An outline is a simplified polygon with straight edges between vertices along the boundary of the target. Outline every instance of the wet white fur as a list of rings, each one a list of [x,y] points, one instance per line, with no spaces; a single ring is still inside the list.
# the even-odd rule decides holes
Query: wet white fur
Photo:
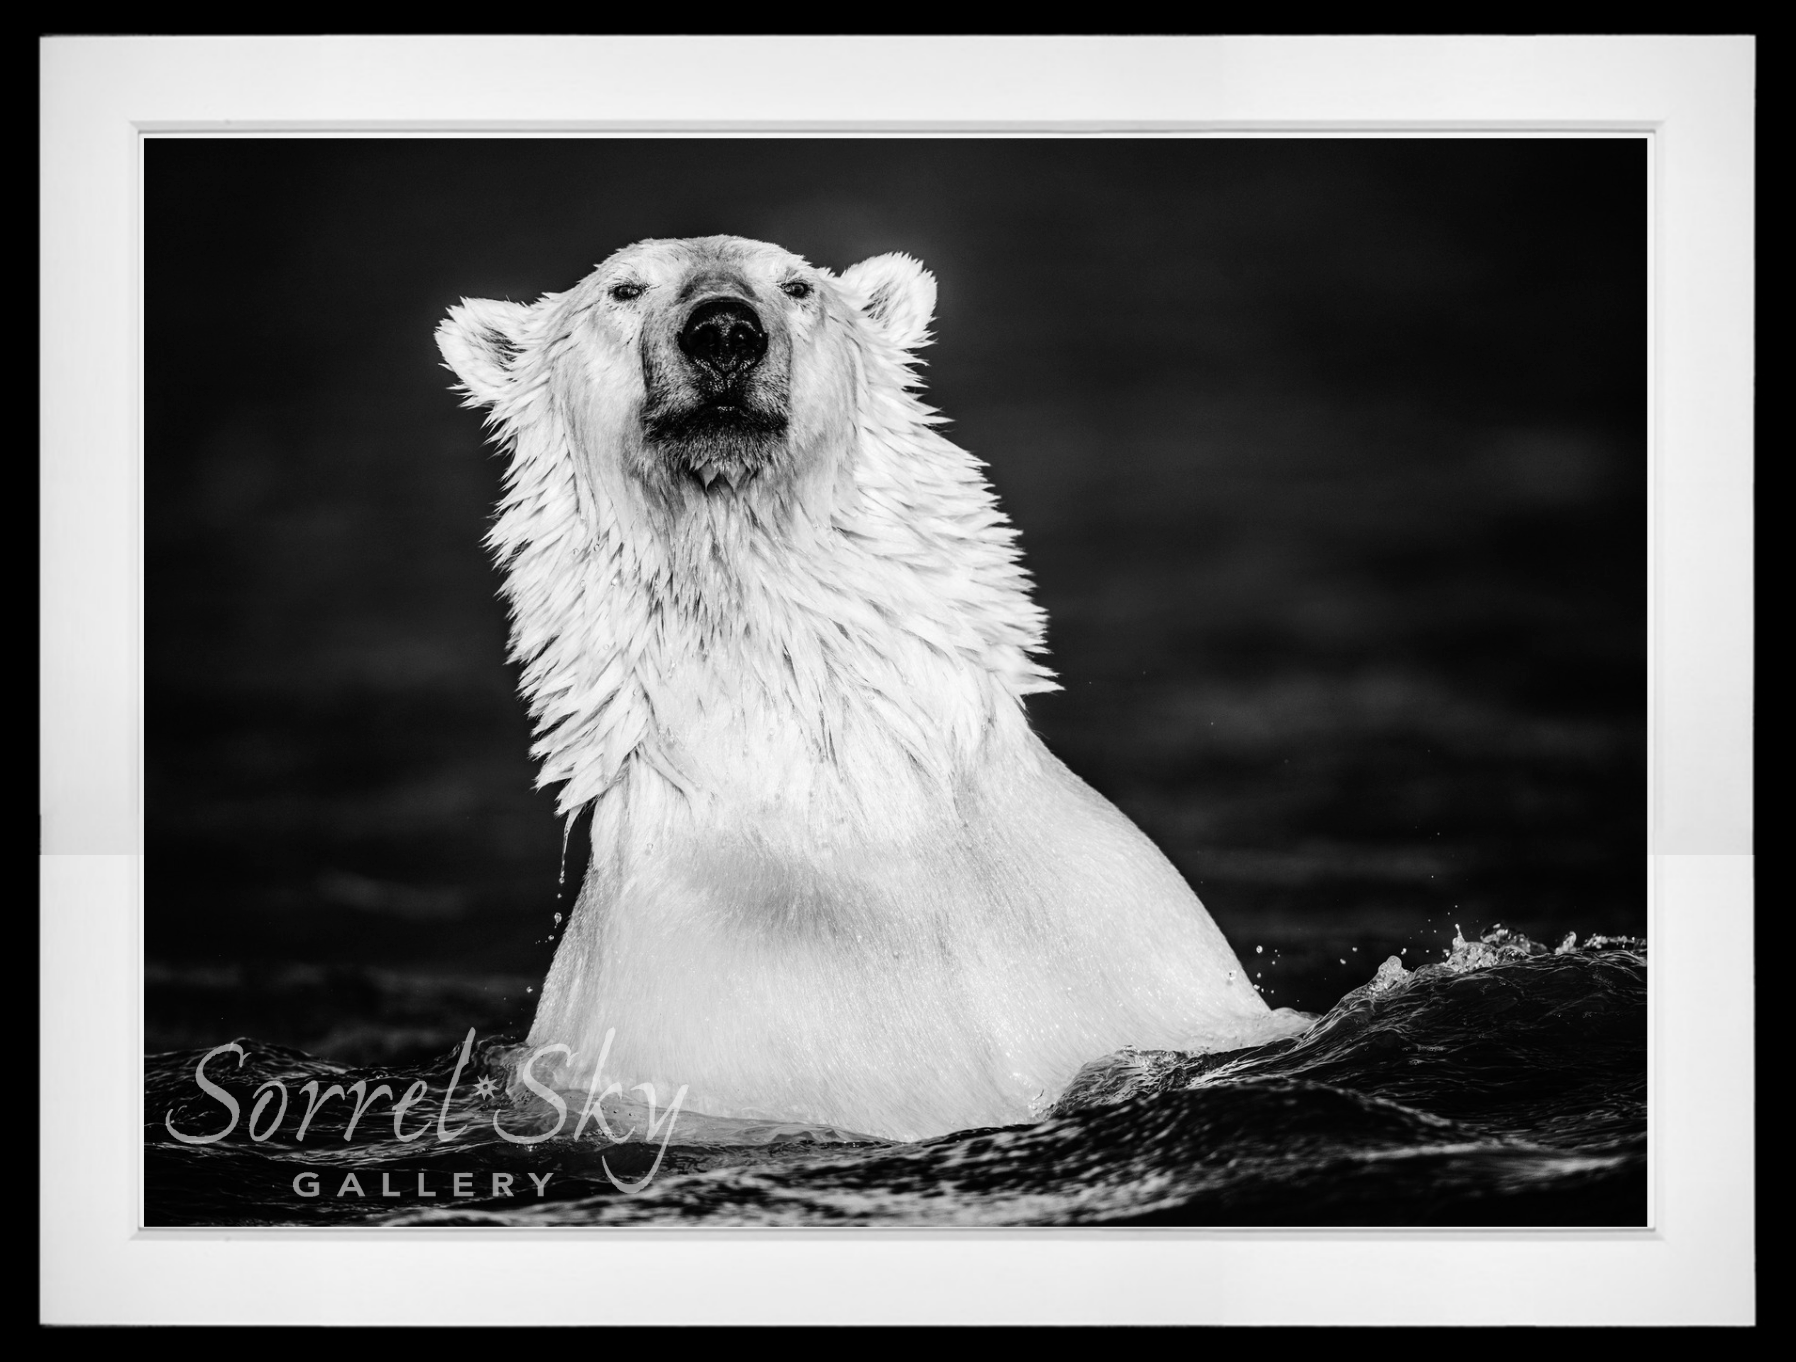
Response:
[[[641,244],[619,253],[574,289],[528,304],[465,300],[439,328],[439,345],[472,404],[485,406],[511,461],[490,543],[503,566],[523,689],[537,724],[541,785],[558,784],[564,814],[593,802],[591,867],[544,988],[529,1042],[574,1048],[555,1081],[584,1087],[610,1030],[605,1082],[653,1083],[663,1103],[684,1083],[693,1111],[813,1121],[900,1139],[1025,1120],[1086,1062],[1124,1046],[1217,1048],[1261,1038],[1273,1020],[1195,895],[1144,834],[1048,753],[1027,724],[1021,697],[1054,685],[1038,661],[1044,621],[978,462],[938,434],[912,369],[934,308],[935,280],[907,256],[878,256],[836,277],[770,245],[711,238]],[[731,494],[669,505],[641,480],[642,330],[683,273],[721,260],[744,272],[792,345],[792,420],[787,461]],[[655,282],[641,302],[623,307],[607,291],[625,273]],[[801,306],[776,291],[795,273],[817,289]]]

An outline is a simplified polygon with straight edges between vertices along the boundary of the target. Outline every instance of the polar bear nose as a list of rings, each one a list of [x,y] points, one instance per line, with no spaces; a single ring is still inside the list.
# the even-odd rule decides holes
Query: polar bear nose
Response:
[[[767,336],[758,316],[750,306],[738,299],[720,298],[702,303],[692,311],[678,336],[679,347],[686,356],[721,379],[730,380],[745,374],[760,362],[767,349]]]

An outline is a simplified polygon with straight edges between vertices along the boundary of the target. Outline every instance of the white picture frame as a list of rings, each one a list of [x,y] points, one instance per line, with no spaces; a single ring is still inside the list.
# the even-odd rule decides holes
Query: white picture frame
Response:
[[[1754,1316],[1751,990],[1740,944],[1751,941],[1751,521],[1753,40],[1673,38],[780,39],[430,38],[63,38],[41,42],[42,627],[40,1316],[47,1322],[816,1323],[1748,1323]],[[143,815],[140,136],[156,129],[504,132],[706,128],[800,129],[1644,130],[1653,136],[1651,656],[1652,1229],[1639,1231],[855,1231],[634,1231],[140,1231]],[[804,72],[803,80],[723,83],[751,58]]]

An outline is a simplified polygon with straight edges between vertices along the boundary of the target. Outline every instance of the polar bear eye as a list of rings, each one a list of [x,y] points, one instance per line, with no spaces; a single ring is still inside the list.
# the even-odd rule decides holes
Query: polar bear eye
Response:
[[[781,290],[788,296],[796,300],[801,300],[809,296],[813,290],[813,286],[809,282],[802,280],[792,280],[780,285]]]
[[[609,294],[612,299],[618,301],[628,301],[639,297],[645,290],[645,286],[639,282],[627,281],[613,285],[609,290]]]

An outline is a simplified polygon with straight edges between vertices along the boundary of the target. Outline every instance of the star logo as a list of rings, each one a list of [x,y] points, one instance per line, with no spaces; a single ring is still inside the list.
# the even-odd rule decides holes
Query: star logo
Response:
[[[495,1081],[490,1077],[483,1077],[474,1084],[472,1091],[475,1098],[482,1100],[489,1099],[496,1095],[498,1087]]]

